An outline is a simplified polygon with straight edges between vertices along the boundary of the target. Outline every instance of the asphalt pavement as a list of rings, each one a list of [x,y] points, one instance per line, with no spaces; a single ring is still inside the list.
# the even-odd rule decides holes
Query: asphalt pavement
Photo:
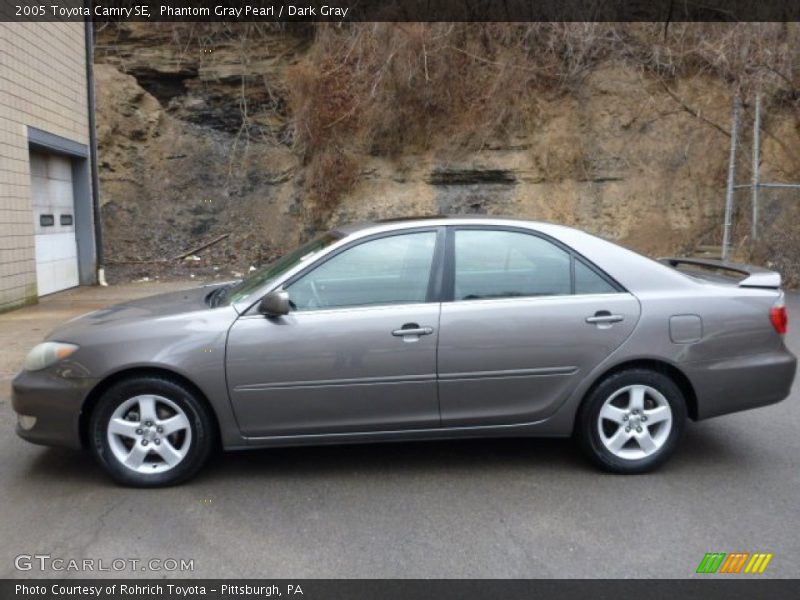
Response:
[[[317,578],[336,577],[691,577],[706,552],[773,552],[773,557],[763,577],[800,577],[800,385],[796,383],[791,397],[778,405],[689,425],[677,455],[657,473],[639,476],[616,476],[598,472],[586,462],[570,440],[526,439],[482,440],[258,450],[217,455],[199,477],[182,486],[160,490],[131,490],[113,485],[87,453],[38,447],[16,437],[8,387],[27,350],[58,322],[118,300],[192,284],[149,284],[77,289],[46,298],[38,305],[0,315],[0,577],[85,576]],[[24,556],[47,555],[54,559],[93,561],[95,572],[39,570],[37,561]],[[800,296],[791,293],[789,347],[800,354]],[[140,570],[152,559],[192,562],[193,571],[165,570],[176,566],[171,562],[149,564],[157,570]]]

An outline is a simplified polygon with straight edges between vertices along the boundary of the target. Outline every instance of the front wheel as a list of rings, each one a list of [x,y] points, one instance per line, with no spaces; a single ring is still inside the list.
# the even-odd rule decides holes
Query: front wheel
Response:
[[[189,390],[175,382],[157,377],[141,377],[123,381],[113,385],[104,393],[92,414],[90,429],[93,452],[106,471],[119,483],[139,487],[154,487],[171,485],[182,482],[195,474],[206,461],[212,448],[213,424],[207,409]]]
[[[679,387],[667,376],[658,372],[642,369],[631,369],[611,375],[594,388],[587,397],[579,412],[576,432],[583,450],[594,463],[608,471],[626,474],[640,473],[653,470],[667,460],[674,451],[684,428],[687,414],[686,401]]]

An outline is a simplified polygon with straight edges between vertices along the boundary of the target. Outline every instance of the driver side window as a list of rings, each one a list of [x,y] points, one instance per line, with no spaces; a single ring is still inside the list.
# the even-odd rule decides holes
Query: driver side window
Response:
[[[300,311],[347,307],[393,304],[425,303],[436,241],[436,231],[427,231],[388,236],[364,242],[339,253],[293,283],[286,288],[294,309]]]

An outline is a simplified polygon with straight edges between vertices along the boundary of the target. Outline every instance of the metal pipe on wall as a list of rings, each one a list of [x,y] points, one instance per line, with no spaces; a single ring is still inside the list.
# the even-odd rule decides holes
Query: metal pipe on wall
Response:
[[[88,103],[90,167],[94,229],[97,284],[106,286],[104,267],[102,221],[100,206],[96,125],[95,111],[96,111],[93,62],[94,58],[94,40],[93,23],[90,17],[85,20],[85,49]],[[84,4],[91,11],[91,0],[86,0]]]

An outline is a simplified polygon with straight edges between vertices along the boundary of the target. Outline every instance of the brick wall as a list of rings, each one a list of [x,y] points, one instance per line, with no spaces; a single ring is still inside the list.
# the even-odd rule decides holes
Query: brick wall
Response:
[[[83,23],[0,23],[0,311],[35,301],[37,296],[27,125],[83,144],[89,144],[84,32]]]

